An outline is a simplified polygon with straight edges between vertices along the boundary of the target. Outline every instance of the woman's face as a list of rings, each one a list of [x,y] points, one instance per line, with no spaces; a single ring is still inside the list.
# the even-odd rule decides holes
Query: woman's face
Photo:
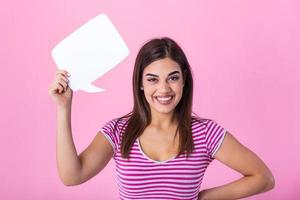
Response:
[[[183,75],[180,67],[178,63],[174,61],[170,58],[165,58],[153,62],[146,67],[143,72],[142,84],[146,100],[147,100],[151,109],[151,113],[155,112],[167,114],[173,112],[175,108],[179,102],[182,96],[184,82],[183,79]]]

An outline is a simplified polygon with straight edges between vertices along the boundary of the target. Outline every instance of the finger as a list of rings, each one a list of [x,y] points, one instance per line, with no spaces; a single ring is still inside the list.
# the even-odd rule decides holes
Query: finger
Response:
[[[56,81],[63,81],[68,84],[69,82],[68,78],[67,78],[63,76],[60,75],[55,78]]]
[[[66,83],[63,79],[59,79],[58,82],[59,83],[64,87],[64,91],[65,90],[68,84],[69,83]]]
[[[50,86],[48,90],[48,93],[51,94],[55,94],[57,90],[57,87],[53,84],[51,85]]]
[[[49,88],[49,92],[50,94],[54,94],[59,93],[60,87],[63,87],[57,82],[53,83]]]
[[[59,69],[61,70],[57,70],[56,73],[68,73],[68,71],[63,69]]]
[[[63,93],[64,89],[64,88],[59,82],[57,85],[57,89],[59,94]]]
[[[56,75],[55,73],[54,79],[61,78],[63,77],[64,78],[66,79],[70,76],[64,73],[57,73]]]
[[[64,70],[57,70],[55,74],[55,76],[60,75],[64,75],[66,77],[70,76],[70,72],[69,74],[68,71]]]

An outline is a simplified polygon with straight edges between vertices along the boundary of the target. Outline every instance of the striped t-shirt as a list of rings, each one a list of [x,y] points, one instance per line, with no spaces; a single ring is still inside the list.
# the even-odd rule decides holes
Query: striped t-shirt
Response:
[[[210,162],[212,161],[224,138],[226,130],[215,121],[210,119],[201,119],[193,116],[191,125],[194,144],[194,150],[189,158],[182,154],[161,162],[150,159],[141,149],[138,138],[134,143],[129,154],[129,159],[125,159],[121,157],[121,145],[120,136],[124,133],[126,125],[126,119],[122,117],[116,125],[117,119],[114,119],[108,122],[103,126],[101,131],[111,144],[114,150],[113,158],[115,162],[120,199],[126,199],[130,200],[135,199],[176,199],[181,200],[186,199],[193,200],[197,198],[203,178],[204,173]],[[112,130],[116,124],[115,131]]]

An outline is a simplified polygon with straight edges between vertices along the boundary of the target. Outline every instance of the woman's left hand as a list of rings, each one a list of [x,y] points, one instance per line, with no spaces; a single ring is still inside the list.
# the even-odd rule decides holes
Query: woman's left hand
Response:
[[[243,175],[243,177],[230,183],[217,187],[204,190],[199,193],[199,199],[238,199],[243,198],[267,191],[273,188],[275,184],[274,178],[270,170],[265,164],[257,155],[247,148],[240,143],[227,131],[224,140],[220,148],[215,155],[215,158],[224,164]]]

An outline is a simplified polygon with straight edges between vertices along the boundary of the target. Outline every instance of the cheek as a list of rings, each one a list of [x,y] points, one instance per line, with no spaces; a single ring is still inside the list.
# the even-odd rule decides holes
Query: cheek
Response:
[[[183,93],[183,87],[181,86],[177,86],[175,91],[175,88],[174,90],[177,96],[177,100],[179,101],[182,97]]]
[[[153,98],[152,97],[152,96],[154,93],[155,89],[154,88],[150,86],[144,85],[144,94],[146,98],[147,99]]]
[[[183,90],[183,85],[181,81],[180,83],[174,84],[173,89],[175,91],[181,93]]]

